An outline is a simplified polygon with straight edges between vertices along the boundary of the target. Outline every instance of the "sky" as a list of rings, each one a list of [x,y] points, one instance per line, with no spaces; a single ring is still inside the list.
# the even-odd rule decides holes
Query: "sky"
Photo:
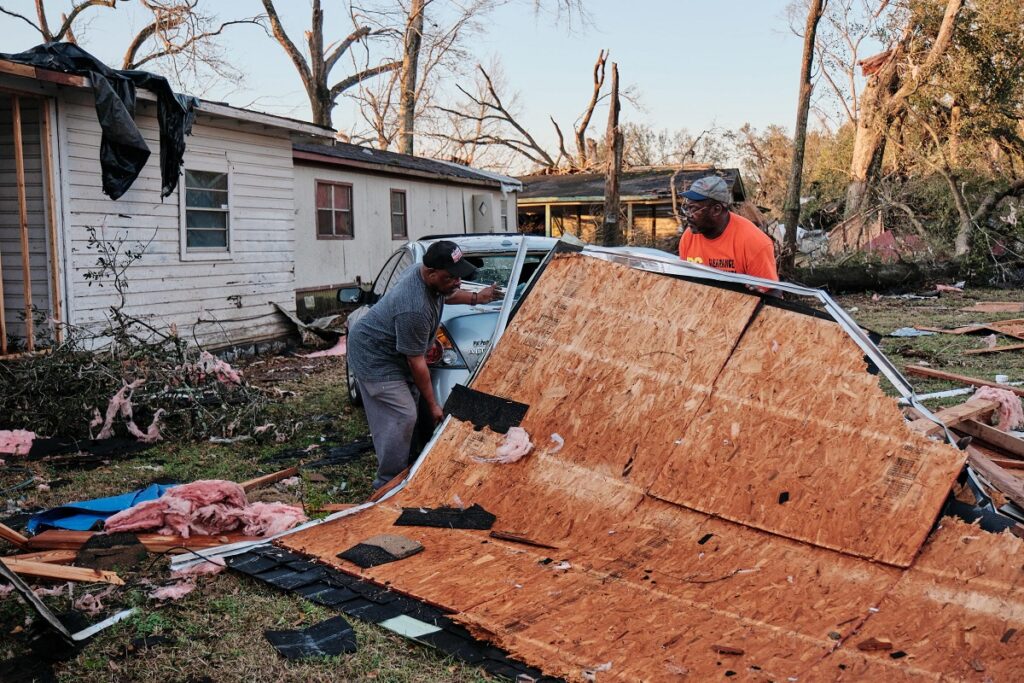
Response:
[[[546,14],[533,12],[533,0],[514,0],[488,17],[482,32],[471,39],[474,60],[488,64],[494,56],[501,60],[509,89],[519,93],[523,124],[545,142],[555,138],[549,115],[569,130],[589,99],[593,64],[601,48],[611,50],[610,61],[618,63],[621,84],[638,93],[642,110],[624,102],[622,120],[648,123],[656,129],[699,131],[713,127],[735,128],[747,122],[759,128],[776,122],[791,130],[795,115],[802,41],[787,26],[784,0],[735,0],[725,3],[690,0],[587,0],[591,23],[567,25]],[[310,110],[296,72],[281,48],[259,28],[247,26],[228,31],[224,45],[228,56],[247,77],[241,85],[227,84],[213,88],[205,97],[278,114],[308,119]],[[129,38],[145,19],[135,2],[125,2],[117,11],[97,8],[87,29],[79,31],[79,44],[115,66]],[[0,14],[0,51],[16,52],[39,43],[38,34],[20,21]],[[294,41],[300,44],[309,16],[309,0],[276,0],[282,19]],[[221,16],[262,13],[259,0],[215,0]],[[338,21],[328,40],[350,30],[341,2],[323,1],[327,25]],[[0,0],[0,7],[34,16],[33,0]],[[335,111],[335,126],[343,129],[351,126],[352,109],[343,105]],[[47,0],[53,25],[70,0]],[[597,114],[590,130],[603,133],[606,113]]]

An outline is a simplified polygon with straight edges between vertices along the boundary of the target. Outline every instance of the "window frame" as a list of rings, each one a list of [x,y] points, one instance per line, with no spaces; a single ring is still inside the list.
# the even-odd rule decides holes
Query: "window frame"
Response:
[[[181,261],[220,261],[233,259],[234,251],[233,241],[234,239],[233,218],[235,211],[231,164],[199,160],[182,163],[182,173],[177,184],[179,217],[179,256]],[[187,247],[187,210],[186,171],[224,174],[227,180],[226,247]],[[201,206],[196,210],[203,210]]]
[[[406,189],[390,188],[389,199],[389,213],[391,217],[391,240],[409,240],[408,221],[408,195]],[[402,206],[403,210],[401,214],[394,213],[393,203],[394,195],[402,195]],[[394,220],[397,215],[401,215],[403,232],[399,234],[394,231]]]
[[[508,197],[504,197],[499,200],[499,209],[502,232],[509,232],[508,223]]]
[[[349,182],[321,179],[314,179],[314,195],[313,199],[314,213],[313,228],[317,240],[355,240],[354,185]],[[344,211],[333,207],[333,187],[347,187],[349,194],[349,209],[351,234],[338,234],[334,232],[329,235],[324,235],[319,232],[319,211],[324,210],[319,207],[317,198],[320,185],[329,185],[332,189],[332,206],[330,210],[332,215],[332,230],[336,230],[335,214]]]

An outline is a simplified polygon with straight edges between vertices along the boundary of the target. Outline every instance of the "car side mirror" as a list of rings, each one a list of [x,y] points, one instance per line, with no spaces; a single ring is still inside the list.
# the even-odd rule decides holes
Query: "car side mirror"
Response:
[[[344,288],[339,288],[337,296],[339,302],[345,304],[357,304],[362,303],[364,292],[360,287],[348,287]]]

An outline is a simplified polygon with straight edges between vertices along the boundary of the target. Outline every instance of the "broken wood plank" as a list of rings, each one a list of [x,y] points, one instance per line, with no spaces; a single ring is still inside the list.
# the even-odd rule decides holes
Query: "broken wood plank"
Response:
[[[972,306],[959,309],[963,312],[979,312],[992,313],[1015,312],[1024,312],[1024,302],[1010,302],[985,301],[976,303]]]
[[[91,569],[82,567],[64,566],[43,562],[19,560],[11,557],[2,557],[0,560],[10,569],[20,575],[50,579],[59,581],[94,582],[108,583],[115,585],[124,585],[124,581],[114,572]]]
[[[907,365],[904,370],[905,374],[939,379],[971,385],[976,387],[985,386],[1008,390],[1019,396],[1024,396],[1024,389],[981,379],[956,374],[916,365]]]
[[[1008,498],[1018,505],[1024,506],[1024,480],[1014,476],[998,465],[985,455],[972,446],[968,446],[966,450],[968,454],[968,463],[977,473],[981,475],[994,487]]]
[[[139,541],[146,547],[147,551],[156,553],[173,552],[177,550],[209,548],[229,543],[263,540],[261,538],[232,533],[213,536],[194,536],[187,538],[150,533],[136,535]],[[48,530],[28,539],[27,548],[34,550],[77,550],[89,540],[95,532],[82,531]]]
[[[251,479],[240,483],[244,491],[248,492],[255,489],[272,484],[287,478],[298,475],[298,467],[291,467],[283,470]]]
[[[557,549],[557,546],[551,545],[536,541],[519,534],[497,530],[493,530],[489,532],[490,537],[502,540],[506,540],[535,547],[549,549]]]
[[[988,330],[987,325],[970,325],[956,328],[943,328],[927,326],[914,326],[918,330],[946,334],[961,335]]]
[[[1,523],[0,524],[0,538],[1,538],[15,545],[20,548],[25,547],[29,539],[15,530]]]
[[[1012,345],[997,346],[989,348],[985,348],[965,350],[963,353],[967,355],[976,355],[994,353],[1008,351],[1024,350],[1024,344],[1010,344]]]
[[[957,430],[1001,449],[1017,457],[1024,458],[1024,440],[1020,439],[998,429],[969,418],[956,426]]]
[[[972,399],[962,404],[937,411],[934,416],[941,421],[948,427],[952,427],[966,420],[974,418],[987,413],[992,413],[999,407],[997,402],[985,399]],[[930,419],[923,417],[909,423],[908,427],[912,430],[927,435],[938,433],[942,431],[940,426]]]
[[[403,482],[409,474],[411,468],[406,468],[392,479],[375,491],[371,495],[367,500],[369,502],[374,502],[382,498],[383,496]]]
[[[72,564],[76,559],[78,551],[74,550],[47,550],[37,552],[27,553],[16,555],[9,558],[21,561],[30,561],[43,562],[55,564]]]
[[[330,504],[325,504],[312,512],[338,512],[353,508],[359,504],[354,503],[334,503]]]

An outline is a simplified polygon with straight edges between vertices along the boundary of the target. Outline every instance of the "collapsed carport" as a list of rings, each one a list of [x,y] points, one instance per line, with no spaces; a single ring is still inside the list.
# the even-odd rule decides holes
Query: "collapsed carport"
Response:
[[[445,610],[474,634],[551,675],[573,680],[699,680],[736,675],[753,680],[1011,679],[1024,660],[1017,632],[1023,619],[1020,542],[947,517],[934,524],[965,459],[960,450],[908,430],[894,399],[885,396],[868,370],[870,359],[906,393],[907,385],[839,311],[834,320],[715,283],[708,272],[665,263],[592,254],[559,255],[549,263],[473,383],[473,389],[529,406],[522,423],[538,447],[513,465],[487,463],[502,436],[449,417],[404,486],[377,504],[278,540],[277,544]],[[392,526],[404,508],[416,509],[479,504],[497,517],[492,531]],[[425,550],[403,560],[362,569],[337,555],[374,535],[397,532],[422,544]]]

